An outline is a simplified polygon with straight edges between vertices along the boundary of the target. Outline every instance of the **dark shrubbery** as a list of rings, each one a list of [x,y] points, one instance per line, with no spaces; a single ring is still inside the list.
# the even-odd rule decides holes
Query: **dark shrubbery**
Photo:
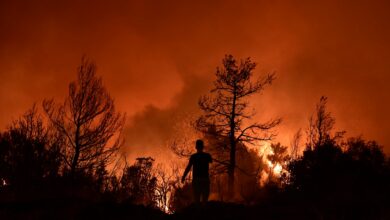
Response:
[[[301,201],[308,203],[324,215],[345,216],[350,218],[358,216],[372,219],[376,218],[389,207],[388,202],[390,194],[390,169],[388,162],[380,146],[374,142],[367,142],[359,138],[349,140],[343,144],[338,144],[331,140],[326,141],[322,144],[316,146],[312,149],[305,150],[303,156],[293,161],[289,164],[290,182],[287,186],[287,190],[294,195]]]

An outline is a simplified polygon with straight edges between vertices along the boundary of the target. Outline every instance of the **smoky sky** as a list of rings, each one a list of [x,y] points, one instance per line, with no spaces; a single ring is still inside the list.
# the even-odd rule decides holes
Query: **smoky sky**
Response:
[[[283,122],[279,127],[277,140],[287,145],[298,128],[306,129],[309,115],[313,113],[316,103],[323,94],[329,98],[328,108],[336,118],[336,130],[347,130],[347,136],[363,135],[365,139],[373,139],[385,146],[385,152],[390,153],[390,139],[387,134],[390,127],[390,93],[388,88],[390,65],[390,4],[385,1],[158,1],[13,1],[1,0],[0,8],[0,126],[4,128],[34,103],[39,103],[45,98],[54,98],[60,100],[66,95],[68,83],[76,78],[76,70],[83,54],[96,61],[98,72],[115,101],[118,110],[127,113],[128,119],[124,133],[126,140],[124,150],[131,155],[142,156],[158,151],[164,153],[163,145],[174,131],[172,127],[179,115],[190,114],[197,111],[197,99],[211,88],[215,70],[225,54],[232,54],[238,58],[251,57],[258,65],[255,72],[255,77],[272,72],[277,73],[277,80],[260,94],[253,97],[251,103],[258,113],[254,120],[260,121],[275,117],[283,117]]]

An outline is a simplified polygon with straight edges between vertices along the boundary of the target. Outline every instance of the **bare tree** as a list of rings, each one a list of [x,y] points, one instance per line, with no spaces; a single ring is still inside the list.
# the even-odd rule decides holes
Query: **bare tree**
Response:
[[[291,152],[290,152],[292,160],[297,158],[299,153],[301,140],[302,136],[302,129],[300,128],[294,135],[292,140],[290,144]]]
[[[245,123],[254,116],[254,112],[248,112],[249,105],[247,98],[256,93],[260,92],[268,85],[272,83],[275,78],[275,74],[269,74],[262,78],[252,82],[251,78],[256,65],[250,58],[243,60],[238,64],[235,58],[231,55],[226,55],[224,59],[222,68],[217,68],[216,75],[217,78],[214,83],[214,88],[210,91],[210,95],[202,96],[199,101],[199,106],[204,113],[197,121],[197,128],[206,134],[210,127],[214,127],[218,135],[228,138],[230,144],[224,149],[229,151],[229,160],[227,165],[228,181],[228,186],[229,196],[234,195],[234,175],[236,167],[236,152],[238,143],[247,143],[252,144],[257,141],[271,140],[274,135],[270,130],[280,123],[281,119],[274,119],[264,123]]]
[[[155,188],[157,206],[163,211],[167,213],[173,213],[173,207],[171,203],[172,202],[175,189],[179,188],[181,183],[180,184],[182,169],[181,171],[177,165],[171,162],[170,169],[164,167],[159,163],[155,169],[155,174],[154,174],[157,179],[156,190]]]
[[[77,81],[69,83],[69,93],[63,104],[58,105],[52,100],[44,100],[43,107],[48,117],[57,130],[64,135],[66,144],[62,152],[63,159],[72,175],[78,170],[95,169],[98,164],[102,162],[106,163],[110,158],[118,149],[121,143],[120,133],[124,123],[124,116],[116,111],[114,105],[114,101],[106,90],[102,83],[102,79],[96,76],[96,65],[83,57],[81,64],[78,68],[78,76]]]
[[[331,112],[327,111],[326,107],[327,101],[327,97],[322,96],[319,102],[316,106],[316,113],[309,118],[309,126],[307,130],[307,147],[312,150],[317,146],[324,144],[328,140],[336,140],[344,135],[345,131],[339,131],[332,135],[331,132],[333,129],[335,123],[335,119],[331,114]]]

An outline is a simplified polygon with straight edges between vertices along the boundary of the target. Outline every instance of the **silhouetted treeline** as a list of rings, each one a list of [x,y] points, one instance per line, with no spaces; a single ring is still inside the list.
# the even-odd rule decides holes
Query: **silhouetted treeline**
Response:
[[[324,217],[331,219],[347,218],[348,219],[380,219],[389,216],[390,180],[390,169],[389,160],[383,153],[381,148],[376,142],[370,141],[365,141],[359,138],[353,138],[344,143],[339,144],[334,141],[328,139],[319,145],[315,145],[313,150],[309,148],[303,152],[303,156],[290,162],[288,168],[290,177],[286,179],[285,191],[299,202],[306,204],[308,209],[317,210]]]
[[[307,141],[302,156],[297,157],[289,162],[288,167],[288,175],[281,179],[284,181],[283,194],[287,201],[302,204],[305,208],[319,213],[319,217],[330,219],[382,219],[390,217],[389,207],[390,189],[390,159],[384,154],[382,146],[374,141],[366,141],[360,137],[354,138],[344,138],[345,131],[339,132],[333,132],[333,127],[336,121],[331,114],[326,108],[327,101],[327,97],[321,97],[320,101],[317,105],[315,113],[309,120],[309,127],[307,130]]]

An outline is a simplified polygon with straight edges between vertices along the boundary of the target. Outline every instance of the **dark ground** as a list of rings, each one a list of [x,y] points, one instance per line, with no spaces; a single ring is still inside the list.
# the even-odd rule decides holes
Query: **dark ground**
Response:
[[[104,203],[90,203],[81,200],[77,201],[63,200],[52,200],[48,201],[41,201],[7,204],[1,204],[0,213],[0,219],[164,219],[171,220],[186,219],[190,220],[223,219],[237,219],[241,220],[248,219],[306,219],[310,220],[323,219],[389,219],[390,211],[382,209],[381,211],[368,209],[365,207],[351,207],[347,205],[340,207],[324,208],[320,209],[310,205],[298,202],[294,204],[281,203],[277,204],[264,204],[253,206],[248,206],[240,204],[217,202],[210,202],[204,205],[192,205],[171,215],[166,214],[156,209],[130,204]]]

